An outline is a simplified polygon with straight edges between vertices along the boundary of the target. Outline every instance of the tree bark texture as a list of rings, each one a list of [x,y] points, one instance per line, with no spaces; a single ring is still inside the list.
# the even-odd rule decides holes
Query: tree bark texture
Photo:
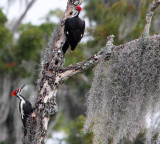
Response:
[[[114,36],[109,36],[107,42],[106,47],[101,49],[98,53],[79,63],[73,66],[72,65],[65,68],[63,67],[64,57],[62,50],[62,46],[64,45],[66,38],[64,32],[64,23],[67,18],[72,16],[74,14],[74,10],[75,6],[80,4],[83,2],[80,0],[68,0],[68,2],[66,10],[59,26],[55,32],[54,30],[53,36],[50,43],[49,42],[49,47],[46,53],[45,54],[41,64],[41,70],[40,77],[38,85],[38,89],[39,89],[34,111],[28,120],[27,134],[24,138],[24,144],[32,143],[33,144],[44,144],[45,142],[45,138],[47,134],[48,124],[50,117],[55,115],[57,111],[56,96],[58,88],[62,85],[65,80],[69,78],[77,75],[92,67],[93,67],[103,58],[106,60],[110,60],[108,59],[112,56],[111,53],[113,48],[115,52],[120,53],[120,52],[122,48],[137,44],[141,44],[142,40],[148,38],[144,37],[140,38],[124,44],[118,46],[114,46],[113,44],[113,40]],[[160,42],[160,35],[156,35],[151,37],[150,38]],[[147,20],[146,25],[144,32],[148,32],[150,25],[148,27],[149,22]],[[152,12],[152,9],[148,12],[148,13]],[[154,8],[153,11],[155,10]]]

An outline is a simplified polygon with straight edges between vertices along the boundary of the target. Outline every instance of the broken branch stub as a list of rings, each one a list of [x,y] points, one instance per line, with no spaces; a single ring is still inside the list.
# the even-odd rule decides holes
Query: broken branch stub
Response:
[[[83,1],[84,0],[71,0],[71,3],[76,6],[81,5]]]
[[[160,4],[160,0],[159,1],[155,1],[151,3],[147,12],[146,17],[146,22],[144,30],[142,34],[142,37],[145,38],[149,36],[149,33],[152,19],[154,12],[156,9]]]

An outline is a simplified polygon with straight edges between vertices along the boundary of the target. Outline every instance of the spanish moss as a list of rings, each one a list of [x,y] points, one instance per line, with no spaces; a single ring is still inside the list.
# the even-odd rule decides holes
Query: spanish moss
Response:
[[[133,141],[134,139],[141,130],[145,130],[146,134],[146,143],[151,143],[152,137],[154,136],[158,129],[153,126],[153,116],[158,110],[160,90],[160,46],[158,42],[149,38],[144,42],[143,40],[139,40],[138,44],[133,42],[131,45],[126,45],[120,50],[114,49],[106,71],[103,61],[96,67],[95,74],[91,89],[87,95],[88,101],[87,115],[87,119],[84,127],[84,131],[93,131],[94,135],[93,144],[102,144],[106,143],[110,140],[115,144],[117,144],[123,138],[127,138]],[[150,126],[147,126],[146,120],[149,119],[151,122]]]

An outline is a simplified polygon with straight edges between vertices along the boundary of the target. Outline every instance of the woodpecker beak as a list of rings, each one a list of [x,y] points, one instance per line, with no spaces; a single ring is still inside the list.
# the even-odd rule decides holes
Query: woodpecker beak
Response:
[[[20,93],[21,91],[25,86],[25,83],[20,89]]]

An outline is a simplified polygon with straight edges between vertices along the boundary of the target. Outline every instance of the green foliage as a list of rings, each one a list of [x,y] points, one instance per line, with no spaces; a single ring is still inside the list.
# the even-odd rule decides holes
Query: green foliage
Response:
[[[12,49],[13,51],[12,40],[13,38],[11,32],[5,27],[5,23],[7,19],[4,14],[3,14],[1,10],[0,11],[0,72],[10,72],[12,67],[13,67],[14,63],[13,65],[13,54],[11,50]]]
[[[56,16],[57,18],[61,18],[63,15],[64,11],[58,8],[54,10],[52,10],[50,11],[45,18],[47,22],[50,22],[50,20],[52,16]]]
[[[0,144],[8,144],[5,142],[0,142]]]
[[[102,8],[103,10],[104,6],[100,0],[88,0],[88,2],[86,3],[89,3],[85,6],[86,16],[92,21],[96,21],[98,24],[102,19],[101,20],[102,16],[101,18],[102,15],[98,15],[102,13]]]
[[[1,9],[0,10],[0,25],[4,25],[7,20],[6,16],[4,15]]]
[[[59,131],[65,131],[65,132],[68,136],[67,135],[66,142],[69,144],[90,144],[92,143],[92,139],[93,135],[92,133],[88,134],[86,134],[84,135],[82,131],[83,130],[83,126],[85,121],[86,120],[84,116],[81,115],[73,121],[74,120],[66,120],[66,116],[65,119],[63,114],[61,114],[59,119],[57,123],[56,122],[56,126],[52,129]]]
[[[8,73],[12,74],[12,78],[16,78],[18,76],[24,77],[28,77],[32,72],[32,71],[36,66],[40,59],[40,52],[41,50],[47,42],[49,37],[50,36],[53,29],[56,25],[53,23],[43,23],[43,24],[39,26],[35,26],[29,23],[30,24],[24,24],[20,26],[19,31],[19,38],[15,41],[13,43],[13,36],[9,29],[6,28],[5,23],[6,21],[7,23],[7,19],[6,17],[0,9],[0,72],[4,73]]]
[[[18,41],[18,45],[16,49],[16,53],[18,56],[18,61],[26,60],[29,61],[37,61],[40,57],[39,58],[40,54],[40,50],[43,46],[43,42],[42,40],[43,36],[43,32],[39,27],[35,26],[29,26],[26,30],[22,31],[22,32]]]
[[[5,27],[5,26],[0,24],[0,48],[1,50],[9,47],[9,43],[13,42],[12,41],[12,35],[10,31],[6,28]]]
[[[88,0],[85,8],[86,12],[86,16],[88,17],[90,21],[92,21],[96,22],[96,26],[95,26],[94,30],[89,28],[89,34],[93,36],[95,38],[92,40],[87,42],[87,46],[91,47],[92,48],[101,47],[105,45],[106,41],[106,37],[112,34],[116,35],[115,36],[115,39],[114,44],[117,45],[140,37],[144,28],[145,22],[146,13],[149,5],[153,0],[141,0],[140,12],[139,9],[138,11],[137,5],[133,2],[129,0],[120,0],[111,4],[110,6],[106,7],[102,1],[92,0]],[[151,27],[151,33],[155,33],[154,29],[155,28]],[[135,23],[132,28],[132,23]],[[128,25],[126,26],[122,26],[126,24]],[[124,34],[124,36],[121,35]]]
[[[156,133],[153,137],[153,141],[156,141],[158,139],[159,133]]]
[[[15,72],[18,74],[20,73],[21,76],[26,77],[33,73],[32,70],[34,69],[38,69],[38,65],[37,65],[40,61],[40,53],[42,49],[45,45],[47,43],[52,31],[55,27],[56,25],[53,23],[44,23],[39,26],[35,26],[29,23],[30,24],[21,25],[19,29],[20,33],[19,39],[18,39],[16,47],[15,54],[17,56],[16,61],[19,66],[16,70]],[[37,79],[39,71],[35,71],[33,82],[35,82]],[[25,61],[27,64],[31,63],[33,64],[26,67],[27,66],[21,63]],[[21,71],[18,70],[21,69]]]
[[[65,56],[65,61],[66,59],[65,64],[65,66],[67,66],[71,64],[76,64],[76,63],[81,61],[85,59],[86,57],[84,55],[84,46],[86,45],[82,44],[79,44],[74,51],[75,52],[71,52],[70,47],[69,48],[66,53]]]
[[[39,60],[40,56],[40,51],[43,47],[45,43],[47,43],[49,37],[53,29],[56,25],[54,24],[49,23],[45,23],[39,26],[34,26],[30,24],[24,25],[21,26],[20,29],[21,32],[20,37],[18,40],[18,45],[16,49],[16,52],[20,61],[22,60],[33,61],[31,60],[35,61]]]
[[[84,135],[82,131],[85,120],[84,115],[83,117],[82,115],[78,117],[77,120],[71,123],[70,122],[69,130],[70,132],[68,136],[67,141],[69,144],[90,144],[92,143],[92,139],[93,135],[92,133]]]
[[[48,37],[44,39],[46,43],[47,41],[48,43],[48,38],[49,38],[53,30],[54,28],[55,30],[56,24],[52,23],[44,23],[40,25],[39,27],[43,32],[43,36],[45,37],[46,36]]]
[[[7,19],[4,14],[3,14],[1,10],[0,11],[0,50],[4,49],[9,47],[9,43],[11,43],[12,39],[12,35],[10,31],[5,27],[5,23],[7,20]]]

